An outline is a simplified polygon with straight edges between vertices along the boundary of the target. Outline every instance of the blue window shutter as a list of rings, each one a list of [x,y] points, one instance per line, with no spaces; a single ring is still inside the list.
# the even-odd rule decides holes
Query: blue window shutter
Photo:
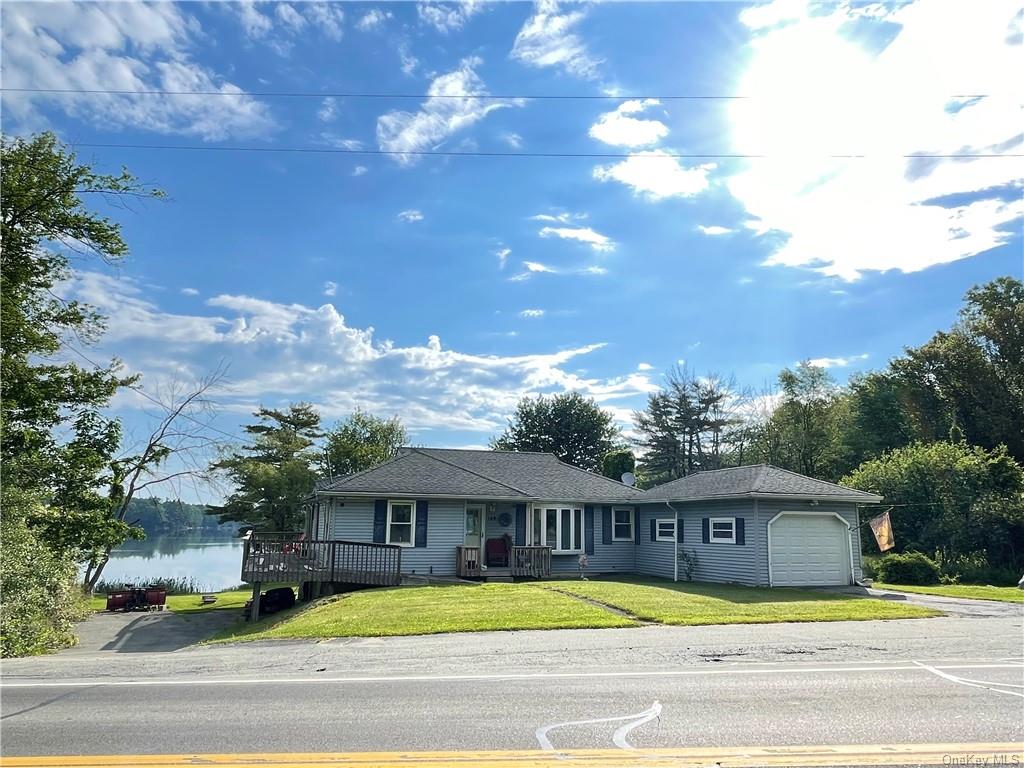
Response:
[[[526,545],[526,504],[517,504],[515,507],[515,545],[522,546]]]
[[[679,517],[676,522],[676,540],[680,543],[684,541],[684,519],[681,517]]]
[[[602,506],[602,540],[603,544],[611,544],[613,540],[612,508],[609,506]]]
[[[387,500],[382,499],[374,500],[373,542],[378,543],[385,543],[386,537]]]
[[[735,519],[735,543],[738,545],[745,545],[745,518],[739,517]]]
[[[702,518],[702,543],[706,544],[710,544],[710,522],[709,518],[704,517],[706,518]]]
[[[428,502],[425,500],[416,500],[416,507],[415,542],[415,547],[427,547],[428,512]]]
[[[657,538],[657,519],[653,517],[650,521],[650,539],[653,543]]]
[[[636,516],[633,521],[634,539],[634,544],[640,544],[640,529],[638,516]]]
[[[595,521],[594,514],[594,507],[591,505],[584,505],[584,539],[585,553],[593,556],[595,548],[594,525]]]

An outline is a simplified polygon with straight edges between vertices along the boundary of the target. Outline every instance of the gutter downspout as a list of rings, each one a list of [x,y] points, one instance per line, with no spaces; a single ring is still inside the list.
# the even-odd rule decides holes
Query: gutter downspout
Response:
[[[666,500],[664,503],[674,514],[676,534],[676,540],[674,544],[673,558],[674,564],[673,582],[678,582],[678,553],[680,517],[680,513]]]

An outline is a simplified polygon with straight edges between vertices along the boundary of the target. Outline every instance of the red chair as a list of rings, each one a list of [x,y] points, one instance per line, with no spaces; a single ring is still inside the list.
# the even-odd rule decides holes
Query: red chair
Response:
[[[486,540],[486,561],[488,566],[503,567],[509,567],[509,552],[508,547],[504,538],[492,538]]]

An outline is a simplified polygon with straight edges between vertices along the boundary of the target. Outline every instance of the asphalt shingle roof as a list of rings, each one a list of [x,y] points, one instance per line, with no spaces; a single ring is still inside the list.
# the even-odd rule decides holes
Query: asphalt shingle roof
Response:
[[[561,462],[553,454],[539,453],[427,448],[402,449],[398,457],[375,468],[338,479],[318,489],[334,493],[446,495],[488,498],[517,498],[543,500],[601,501],[642,501],[645,495],[643,491]]]
[[[759,464],[732,468],[701,472],[669,482],[648,490],[646,495],[652,499],[666,499],[670,501],[700,500],[748,495],[790,497],[841,497],[862,499],[865,503],[879,500],[875,495],[829,482],[812,478],[768,464]]]

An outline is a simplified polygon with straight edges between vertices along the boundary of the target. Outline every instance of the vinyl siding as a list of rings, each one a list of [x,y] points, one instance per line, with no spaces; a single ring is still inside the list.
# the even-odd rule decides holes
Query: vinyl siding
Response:
[[[640,532],[640,543],[636,546],[636,572],[643,574],[673,579],[675,568],[675,543],[668,541],[657,541],[651,539],[651,519],[672,519],[676,514],[664,504],[639,506],[637,515]]]
[[[762,558],[766,564],[765,538],[755,520],[754,502],[750,499],[718,502],[676,503],[672,505],[681,513],[683,521],[683,542],[678,545],[680,549],[696,554],[697,563],[692,578],[696,581],[738,583],[752,585],[758,584],[760,563]],[[715,543],[703,544],[702,539],[702,519],[706,517],[739,517],[744,518],[745,544]]]
[[[403,574],[441,575],[450,576],[455,574],[455,547],[463,543],[465,520],[464,514],[465,502],[458,500],[430,500],[428,508],[427,547],[403,547],[401,558],[401,569]],[[330,538],[373,542],[374,499],[343,499],[344,506],[332,499]]]
[[[603,506],[614,506],[618,508],[625,508],[629,505],[608,505],[594,504],[594,553],[588,557],[587,575],[594,575],[608,573],[636,573],[636,548],[633,541],[614,541],[609,544],[603,544]],[[579,574],[579,555],[552,555],[552,574]]]

